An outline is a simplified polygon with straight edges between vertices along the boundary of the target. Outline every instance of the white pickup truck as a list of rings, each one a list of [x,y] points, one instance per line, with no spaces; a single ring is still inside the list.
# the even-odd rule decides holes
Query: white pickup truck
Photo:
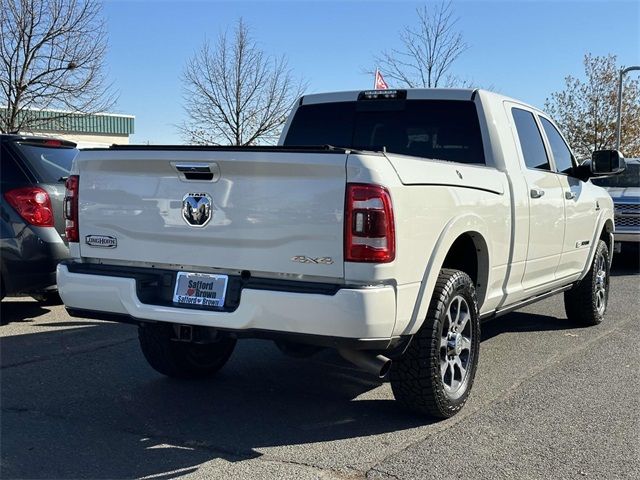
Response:
[[[285,354],[306,356],[323,347],[335,347],[348,360],[381,376],[388,374],[395,398],[405,407],[422,414],[446,418],[461,410],[470,392],[478,363],[481,319],[495,317],[562,291],[569,320],[588,325],[601,323],[607,304],[614,224],[612,199],[588,178],[623,171],[625,161],[617,151],[596,151],[591,161],[579,165],[550,117],[526,104],[482,90],[421,89],[331,93],[303,96],[293,110],[276,147],[121,146],[81,151],[68,181],[65,204],[71,259],[58,265],[58,289],[71,316],[137,323],[141,348],[151,367],[168,376],[187,378],[211,376],[227,362],[239,337],[271,338]]]

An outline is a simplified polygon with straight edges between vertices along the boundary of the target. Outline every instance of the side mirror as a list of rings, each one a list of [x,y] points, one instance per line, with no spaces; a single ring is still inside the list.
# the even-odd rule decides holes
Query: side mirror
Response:
[[[593,152],[590,164],[590,172],[591,176],[601,176],[614,175],[620,173],[625,170],[626,164],[623,156],[618,150],[598,150]]]

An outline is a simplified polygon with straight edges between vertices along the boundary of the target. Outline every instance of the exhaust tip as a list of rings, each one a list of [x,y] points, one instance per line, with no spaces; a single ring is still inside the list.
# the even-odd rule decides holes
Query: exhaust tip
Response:
[[[392,362],[392,360],[387,358],[380,369],[379,376],[380,379],[386,377],[389,372],[391,368]]]
[[[363,351],[349,350],[341,350],[339,352],[342,357],[351,363],[381,379],[387,375],[391,367],[392,361],[388,358],[382,355],[377,355]]]

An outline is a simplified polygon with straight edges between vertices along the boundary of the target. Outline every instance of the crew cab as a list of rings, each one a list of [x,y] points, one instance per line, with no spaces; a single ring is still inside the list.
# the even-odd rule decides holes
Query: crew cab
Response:
[[[152,367],[169,377],[194,378],[211,376],[227,362],[239,337],[270,338],[290,356],[310,355],[322,347],[336,348],[348,360],[382,377],[388,374],[395,398],[406,408],[435,417],[449,417],[462,409],[471,389],[479,359],[481,319],[494,317],[563,291],[568,318],[589,326],[602,322],[607,304],[614,229],[613,204],[605,190],[590,183],[589,177],[622,172],[625,161],[617,151],[596,151],[591,161],[579,165],[555,123],[541,111],[518,101],[483,90],[416,89],[329,93],[303,96],[292,111],[277,147],[126,146],[81,151],[67,183],[66,207],[67,233],[72,259],[58,266],[58,288],[70,315],[138,324],[141,350]]]

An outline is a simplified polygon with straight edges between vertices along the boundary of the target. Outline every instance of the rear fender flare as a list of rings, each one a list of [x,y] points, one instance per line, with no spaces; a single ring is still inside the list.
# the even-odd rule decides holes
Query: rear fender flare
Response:
[[[410,321],[402,334],[413,334],[417,332],[424,322],[438,276],[448,253],[454,243],[462,234],[471,234],[475,243],[481,241],[486,249],[486,254],[482,260],[479,256],[478,279],[485,287],[485,292],[488,285],[488,275],[491,263],[490,258],[491,250],[487,240],[490,238],[488,229],[484,220],[476,214],[463,214],[452,219],[446,224],[439,236],[433,248],[428,254],[424,261],[425,269]]]

